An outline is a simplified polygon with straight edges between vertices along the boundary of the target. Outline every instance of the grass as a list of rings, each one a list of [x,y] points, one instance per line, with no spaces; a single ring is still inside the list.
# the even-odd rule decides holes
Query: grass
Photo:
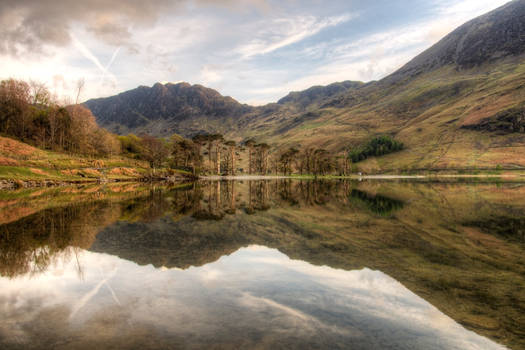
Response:
[[[100,179],[117,180],[137,180],[149,176],[151,170],[146,162],[136,160],[118,156],[114,156],[100,159],[79,155],[73,155],[64,153],[41,150],[10,138],[0,137],[0,179],[8,180],[31,181],[84,182],[94,182]],[[190,176],[188,172],[181,170],[157,169],[157,175],[175,175]]]
[[[362,172],[393,172],[400,169],[493,168],[498,164],[505,168],[525,169],[525,137],[518,133],[503,135],[488,132],[462,129],[462,125],[477,122],[521,103],[525,92],[525,62],[501,61],[496,64],[460,71],[451,66],[417,76],[395,85],[381,84],[369,85],[354,93],[352,103],[338,108],[333,107],[314,111],[321,117],[292,125],[283,132],[277,132],[294,119],[293,110],[286,111],[283,116],[268,122],[266,118],[254,119],[249,123],[250,130],[233,130],[228,137],[241,139],[245,137],[245,132],[276,147],[309,147],[324,148],[336,154],[348,149],[352,150],[376,135],[390,135],[405,144],[406,149],[398,153],[364,161],[360,166]]]

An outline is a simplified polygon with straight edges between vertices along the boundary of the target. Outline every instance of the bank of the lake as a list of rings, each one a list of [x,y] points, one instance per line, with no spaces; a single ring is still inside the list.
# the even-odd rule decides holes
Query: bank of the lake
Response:
[[[241,180],[265,180],[288,179],[307,180],[311,179],[326,180],[342,180],[346,179],[353,180],[433,180],[440,181],[449,179],[468,180],[475,182],[481,180],[498,180],[506,182],[525,182],[525,173],[517,172],[511,173],[495,174],[491,173],[473,174],[441,174],[437,173],[431,174],[412,174],[408,175],[388,174],[377,174],[373,175],[357,174],[352,174],[343,176],[333,175],[220,175],[208,175],[198,176],[202,180]]]

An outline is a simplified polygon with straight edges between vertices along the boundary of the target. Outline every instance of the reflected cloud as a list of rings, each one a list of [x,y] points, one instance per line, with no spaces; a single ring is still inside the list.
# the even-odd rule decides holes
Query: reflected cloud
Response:
[[[104,342],[105,346],[126,346],[140,344],[145,348],[158,348],[180,344],[192,347],[205,347],[211,344],[220,344],[224,347],[261,344],[266,347],[287,343],[294,349],[305,345],[338,348],[350,343],[367,350],[386,344],[393,346],[412,346],[416,344],[421,348],[450,349],[503,349],[505,348],[465,329],[385,274],[372,270],[345,271],[310,265],[305,262],[292,260],[275,250],[259,246],[252,246],[238,251],[211,264],[182,271],[175,269],[162,272],[149,266],[142,266],[108,255],[83,251],[81,257],[85,264],[85,278],[81,281],[76,274],[74,263],[66,263],[61,278],[52,272],[33,278],[22,277],[13,279],[0,278],[0,303],[5,311],[0,326],[3,346],[23,345],[29,349],[44,347],[63,339],[68,339],[68,346],[76,347]],[[114,293],[104,292],[102,286],[110,279],[115,293],[119,294],[120,304],[115,304]],[[219,276],[210,287],[202,283],[202,277],[211,273]],[[39,344],[43,323],[54,328]],[[104,279],[100,280],[100,271],[109,271]]]

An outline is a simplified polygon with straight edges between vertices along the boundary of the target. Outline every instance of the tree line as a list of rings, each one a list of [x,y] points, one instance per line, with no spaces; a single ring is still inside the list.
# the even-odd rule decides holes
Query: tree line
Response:
[[[12,79],[0,81],[0,133],[17,139],[40,148],[96,156],[108,156],[119,153],[120,147],[118,140],[106,130],[98,126],[90,110],[79,104],[64,106],[56,102],[44,84],[32,81],[28,82]]]
[[[252,139],[248,139],[241,142],[226,139],[220,134],[199,134],[187,139],[175,134],[170,138],[157,138],[147,135],[136,136],[131,134],[126,136],[118,136],[123,154],[131,158],[147,160],[152,168],[168,167],[185,170],[194,174],[223,175],[229,175],[233,176],[241,174],[260,175],[311,175],[318,176],[333,175],[346,176],[357,170],[355,163],[362,159],[354,159],[354,151],[343,151],[339,153],[334,153],[322,148],[309,147],[301,148],[292,147],[287,149],[273,148],[268,143],[259,143]],[[390,140],[386,137],[381,137],[379,142],[372,140],[368,144],[379,145],[377,153],[385,154],[392,149],[398,150],[402,148],[396,140],[385,144],[384,140]],[[367,154],[373,154],[367,145]]]
[[[12,137],[40,148],[96,157],[105,157],[120,155],[148,162],[153,171],[158,168],[167,167],[186,170],[196,175],[200,173],[219,175],[255,174],[262,175],[294,174],[323,175],[349,175],[355,168],[353,164],[369,157],[382,155],[403,149],[403,144],[387,136],[376,137],[363,146],[352,151],[345,151],[335,154],[325,149],[310,147],[272,148],[269,144],[249,139],[240,142],[226,139],[222,134],[199,134],[187,139],[175,134],[169,138],[160,138],[145,134],[135,135],[117,136],[98,126],[94,117],[89,109],[77,103],[84,83],[79,82],[76,93],[77,99],[76,104],[64,105],[59,104],[43,83],[32,81],[28,82],[12,79],[0,81],[0,134]]]

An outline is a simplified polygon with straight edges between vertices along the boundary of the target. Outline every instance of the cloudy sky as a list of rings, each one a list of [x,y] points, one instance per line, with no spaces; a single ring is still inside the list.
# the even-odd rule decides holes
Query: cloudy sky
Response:
[[[85,79],[85,86],[82,99],[112,95],[142,85],[151,85],[157,82],[175,82],[184,81],[211,87],[242,102],[253,104],[272,102],[292,91],[343,80],[374,81],[390,73],[464,22],[504,4],[509,0],[333,0],[329,1],[315,0],[97,0],[70,1],[48,0],[0,0],[0,78],[32,79],[42,81],[61,98],[73,95],[76,80]]]

